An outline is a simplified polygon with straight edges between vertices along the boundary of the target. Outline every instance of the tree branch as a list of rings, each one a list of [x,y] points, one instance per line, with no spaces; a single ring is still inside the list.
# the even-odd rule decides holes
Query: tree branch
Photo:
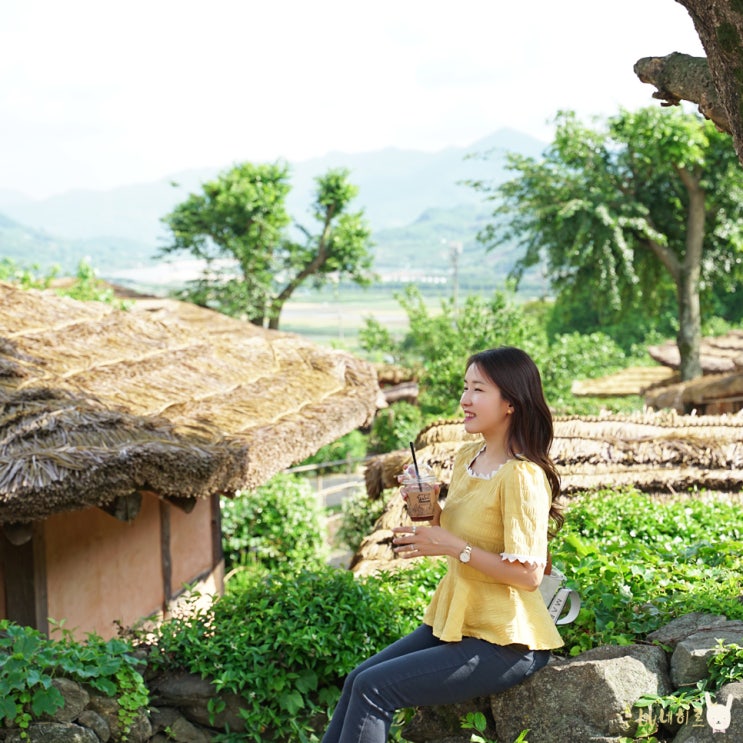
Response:
[[[318,244],[317,251],[312,260],[302,268],[292,280],[288,282],[284,288],[272,302],[272,307],[280,309],[293,293],[299,285],[303,282],[310,276],[318,273],[327,259],[327,247],[330,236],[332,222],[335,210],[331,205],[327,210],[324,219],[323,229]]]
[[[657,90],[651,97],[661,100],[664,106],[678,105],[682,99],[696,104],[700,113],[715,123],[719,129],[732,134],[732,128],[727,114],[721,103],[706,59],[674,52],[664,57],[645,57],[635,63],[634,70],[641,82],[653,85]]]

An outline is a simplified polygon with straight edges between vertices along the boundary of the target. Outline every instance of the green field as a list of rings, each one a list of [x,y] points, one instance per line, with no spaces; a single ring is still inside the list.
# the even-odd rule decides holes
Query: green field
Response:
[[[393,295],[397,290],[385,290],[375,287],[368,290],[351,290],[335,293],[331,290],[321,294],[307,293],[287,303],[281,316],[280,330],[300,334],[322,345],[331,345],[353,351],[358,349],[357,337],[359,329],[363,327],[365,318],[372,317],[389,329],[396,336],[404,334],[408,326],[407,316]],[[432,313],[440,308],[441,296],[437,294],[425,295],[426,305]]]

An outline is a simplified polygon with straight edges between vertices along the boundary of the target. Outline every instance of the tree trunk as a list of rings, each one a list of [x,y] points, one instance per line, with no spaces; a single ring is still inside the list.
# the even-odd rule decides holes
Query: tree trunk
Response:
[[[679,325],[677,340],[680,356],[680,374],[683,382],[703,375],[700,356],[701,333],[700,288],[701,265],[705,226],[705,193],[699,184],[699,180],[682,167],[679,173],[689,195],[689,201],[685,253],[678,279],[677,286]]]
[[[281,308],[279,308],[276,314],[270,314],[268,321],[268,328],[271,330],[279,330]]]
[[[682,380],[686,381],[701,376],[703,372],[700,359],[701,321],[698,285],[698,277],[696,281],[684,267],[682,271],[681,283],[678,287],[679,321],[679,329],[677,337],[677,343],[680,355],[680,375]]]
[[[328,258],[328,251],[327,247],[333,210],[329,210],[326,216],[323,231],[318,244],[317,252],[311,261],[304,266],[297,274],[270,303],[268,311],[269,321],[269,329],[278,330],[281,313],[285,304],[290,298],[298,287],[309,277],[319,272]]]
[[[676,0],[689,11],[698,35],[706,53],[711,76],[719,97],[720,102],[727,113],[735,148],[740,161],[743,162],[743,115],[741,108],[743,89],[740,82],[743,77],[743,17],[738,0]]]
[[[743,78],[743,17],[738,0],[677,0],[689,13],[707,56],[707,71],[703,67],[699,59],[679,54],[671,54],[665,57],[650,57],[639,60],[635,66],[635,71],[641,81],[655,85],[658,91],[652,96],[666,101],[665,105],[678,104],[682,99],[698,104],[701,113],[711,119],[724,131],[731,133],[738,158],[743,164],[743,87],[740,82]],[[715,91],[710,91],[710,79]]]

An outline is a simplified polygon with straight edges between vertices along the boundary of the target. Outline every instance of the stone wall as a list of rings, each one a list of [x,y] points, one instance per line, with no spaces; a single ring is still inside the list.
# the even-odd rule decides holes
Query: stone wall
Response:
[[[619,743],[624,738],[634,738],[639,722],[653,714],[661,726],[657,738],[674,743],[718,743],[743,741],[743,683],[728,684],[698,712],[692,710],[675,718],[669,714],[633,709],[633,703],[643,694],[667,695],[676,689],[692,688],[707,674],[707,661],[720,639],[727,643],[743,644],[743,621],[728,621],[724,616],[691,614],[674,621],[649,636],[646,644],[598,647],[572,658],[554,657],[546,667],[521,684],[498,695],[463,704],[418,709],[402,735],[413,743],[470,743],[470,733],[461,729],[460,722],[469,711],[482,711],[489,721],[488,736],[502,743],[512,743],[524,729],[528,729],[527,743]],[[116,701],[93,693],[70,680],[58,679],[54,682],[65,698],[65,706],[52,718],[34,721],[28,729],[27,743],[149,743],[205,743],[220,731],[247,732],[239,715],[240,698],[232,694],[220,696],[225,705],[214,721],[210,719],[208,704],[216,696],[210,682],[188,673],[158,675],[147,679],[151,695],[151,709],[141,711],[127,737],[118,722]],[[22,743],[21,731],[10,728],[0,732],[6,743]]]

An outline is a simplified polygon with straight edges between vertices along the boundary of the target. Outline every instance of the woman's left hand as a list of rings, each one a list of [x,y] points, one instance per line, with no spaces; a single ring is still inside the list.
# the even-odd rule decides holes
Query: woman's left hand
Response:
[[[394,536],[393,541],[395,553],[400,557],[406,559],[423,556],[437,556],[451,553],[447,548],[448,538],[452,535],[440,526],[423,526],[414,524],[407,526],[396,527],[392,529]]]

